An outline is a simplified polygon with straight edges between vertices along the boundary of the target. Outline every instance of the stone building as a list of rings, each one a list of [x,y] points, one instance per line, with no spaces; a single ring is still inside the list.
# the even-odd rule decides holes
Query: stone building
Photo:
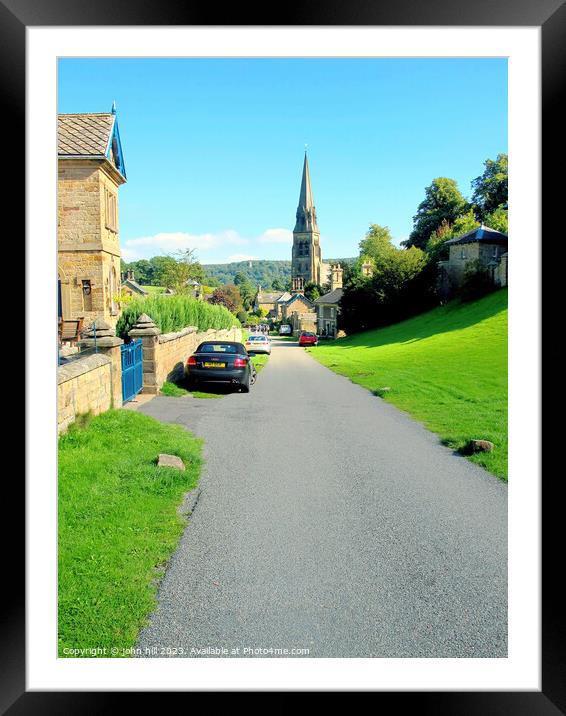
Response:
[[[135,279],[134,272],[133,270],[128,270],[125,276],[122,276],[122,282],[121,284],[122,292],[126,293],[134,297],[145,297],[148,295],[148,291],[141,286]]]
[[[116,323],[120,310],[116,297],[120,290],[120,253],[118,215],[118,188],[127,181],[115,107],[110,113],[62,114],[58,115],[58,292],[59,316],[65,319],[83,318],[86,325],[94,319],[102,318],[112,325]]]
[[[331,266],[331,281],[330,286],[331,290],[314,301],[316,313],[316,319],[317,333],[322,336],[335,337],[338,331],[338,317],[340,308],[339,304],[343,294],[343,270],[339,263]]]
[[[441,294],[448,296],[463,283],[466,271],[475,264],[488,270],[495,286],[502,287],[507,285],[508,243],[507,235],[483,225],[449,241],[445,244],[449,249],[449,255],[448,260],[439,262],[439,287]]]
[[[292,262],[292,278],[302,278],[305,284],[311,282],[321,285],[328,283],[329,265],[323,263],[320,244],[320,235],[317,223],[316,209],[314,205],[307,156],[305,152],[299,202],[296,214],[296,221],[293,233]]]

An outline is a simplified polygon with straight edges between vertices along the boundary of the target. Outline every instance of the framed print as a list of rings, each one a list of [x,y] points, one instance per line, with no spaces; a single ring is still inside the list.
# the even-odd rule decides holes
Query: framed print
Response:
[[[239,12],[219,19],[176,2],[113,7],[1,0],[2,85],[10,107],[9,167],[18,168],[25,145],[27,406],[26,553],[7,555],[16,576],[26,563],[26,584],[5,613],[2,707],[9,714],[108,708],[125,691],[372,691],[431,713],[564,713],[564,626],[552,549],[559,549],[556,482],[548,479],[542,494],[540,411],[540,328],[559,300],[551,271],[542,315],[541,235],[551,236],[561,184],[550,173],[564,145],[559,99],[563,96],[566,11],[560,0],[521,7],[516,3],[373,6],[369,3],[283,10],[277,22]],[[11,180],[7,206],[24,203]],[[508,231],[516,237],[516,254],[508,265]]]

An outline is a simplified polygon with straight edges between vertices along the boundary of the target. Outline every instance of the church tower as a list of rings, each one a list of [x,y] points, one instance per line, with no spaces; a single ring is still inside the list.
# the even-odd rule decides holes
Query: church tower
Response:
[[[302,279],[303,285],[309,282],[322,284],[325,278],[322,274],[322,261],[320,245],[320,235],[317,224],[316,213],[313,200],[307,156],[305,151],[303,170],[298,208],[296,212],[296,222],[293,232],[292,265],[292,279]]]

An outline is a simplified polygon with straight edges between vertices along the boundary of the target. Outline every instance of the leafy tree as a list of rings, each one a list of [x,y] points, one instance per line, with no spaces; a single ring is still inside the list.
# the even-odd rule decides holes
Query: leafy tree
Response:
[[[392,243],[392,237],[389,227],[376,224],[371,224],[368,231],[363,239],[359,242],[360,256],[356,264],[360,264],[360,270],[364,259],[370,260],[375,264],[379,264],[382,258],[396,249]]]
[[[490,213],[485,215],[484,222],[487,226],[503,233],[508,234],[508,210],[500,206]]]
[[[208,303],[223,305],[230,311],[235,314],[243,308],[241,296],[238,287],[232,284],[229,284],[215,289]]]
[[[323,294],[323,290],[321,286],[315,282],[307,282],[304,287],[304,293],[305,297],[312,301],[316,300],[318,298]]]
[[[149,260],[152,267],[151,285],[166,286],[165,282],[175,270],[175,264],[177,263],[173,257],[169,256],[155,256]]]
[[[508,207],[508,155],[504,153],[500,153],[495,160],[487,159],[484,163],[485,168],[483,174],[472,181],[473,194],[472,199],[480,219],[487,223],[487,216],[500,207],[506,210]]]
[[[286,285],[284,281],[278,278],[276,278],[271,282],[271,287],[273,291],[284,291],[286,290],[285,285]]]
[[[460,216],[468,211],[469,206],[459,190],[455,180],[444,177],[440,177],[433,180],[431,184],[425,189],[425,199],[421,202],[413,219],[413,229],[407,241],[402,243],[407,246],[425,247],[433,232],[439,228],[444,220],[451,224]]]

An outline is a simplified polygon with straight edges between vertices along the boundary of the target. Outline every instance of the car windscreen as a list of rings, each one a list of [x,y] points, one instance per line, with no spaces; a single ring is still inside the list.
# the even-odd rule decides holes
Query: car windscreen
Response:
[[[199,347],[197,352],[202,353],[215,353],[236,354],[238,351],[237,346],[232,344],[218,343],[205,343]]]
[[[257,336],[253,335],[248,338],[248,341],[252,342],[253,341],[265,342],[268,339],[264,336]]]

